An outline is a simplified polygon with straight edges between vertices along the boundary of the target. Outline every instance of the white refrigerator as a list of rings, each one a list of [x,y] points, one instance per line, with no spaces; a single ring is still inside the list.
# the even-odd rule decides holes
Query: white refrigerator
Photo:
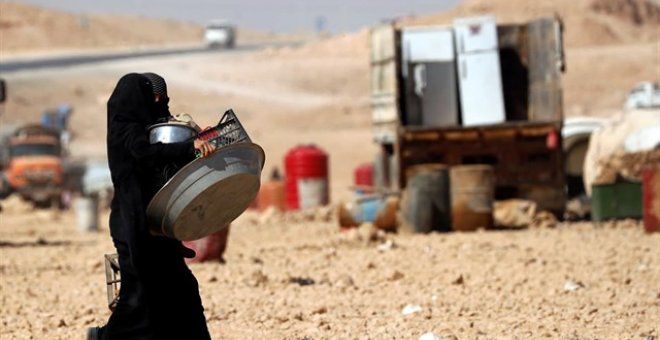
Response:
[[[505,122],[505,112],[503,96],[501,71],[498,46],[496,22],[494,16],[482,16],[484,17],[462,18],[454,21],[454,30],[456,41],[459,92],[462,122],[464,126],[472,126],[494,124]]]
[[[406,27],[402,32],[402,53],[403,57],[402,72],[406,86],[406,113],[410,115],[408,121],[409,125],[419,125],[427,127],[435,127],[454,126],[458,125],[458,108],[454,41],[451,27],[430,27]]]

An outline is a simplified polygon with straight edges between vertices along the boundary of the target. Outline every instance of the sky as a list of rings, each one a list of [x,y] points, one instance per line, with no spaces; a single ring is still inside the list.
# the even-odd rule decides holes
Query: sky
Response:
[[[276,32],[314,31],[320,26],[323,30],[335,33],[353,31],[365,26],[370,26],[387,19],[410,15],[420,15],[442,11],[457,5],[461,0],[249,0],[103,0],[99,1],[89,0],[11,0],[14,2],[32,4],[77,13],[111,13],[135,15],[194,22],[203,24],[212,19],[227,19],[241,27]]]

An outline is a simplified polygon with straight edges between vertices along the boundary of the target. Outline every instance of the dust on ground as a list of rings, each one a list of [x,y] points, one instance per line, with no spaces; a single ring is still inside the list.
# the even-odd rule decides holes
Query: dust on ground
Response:
[[[230,339],[261,338],[398,338],[415,339],[428,332],[448,338],[490,338],[513,337],[536,338],[642,338],[660,336],[660,250],[660,234],[647,235],[638,222],[562,224],[556,229],[539,229],[420,235],[406,235],[358,233],[348,237],[340,233],[335,220],[277,221],[261,225],[255,213],[248,212],[233,224],[226,255],[227,264],[209,263],[190,265],[198,280],[210,330],[214,338]],[[107,230],[107,210],[103,214],[100,233],[82,234],[77,232],[73,212],[55,214],[49,211],[19,212],[29,208],[13,201],[5,204],[0,227],[1,272],[0,337],[8,339],[70,339],[81,337],[85,328],[104,323],[109,315],[106,305],[103,254],[114,252]]]

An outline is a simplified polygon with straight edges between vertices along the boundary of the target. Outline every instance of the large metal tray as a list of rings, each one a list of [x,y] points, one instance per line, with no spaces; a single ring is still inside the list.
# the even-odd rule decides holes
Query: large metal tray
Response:
[[[265,159],[264,151],[259,145],[251,143],[237,143],[219,149],[209,156],[195,160],[184,167],[159,190],[147,207],[147,222],[153,234],[162,235],[184,241],[199,239],[222,229],[247,209],[258,193],[260,186],[260,177]]]

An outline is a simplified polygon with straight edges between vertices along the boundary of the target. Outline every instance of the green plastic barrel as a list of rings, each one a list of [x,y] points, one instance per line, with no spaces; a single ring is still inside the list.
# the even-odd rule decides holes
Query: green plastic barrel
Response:
[[[634,218],[642,218],[642,188],[641,183],[624,181],[612,184],[598,184],[592,185],[592,221],[601,221],[611,219]]]

